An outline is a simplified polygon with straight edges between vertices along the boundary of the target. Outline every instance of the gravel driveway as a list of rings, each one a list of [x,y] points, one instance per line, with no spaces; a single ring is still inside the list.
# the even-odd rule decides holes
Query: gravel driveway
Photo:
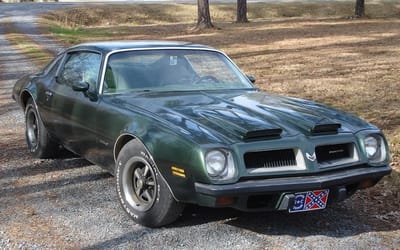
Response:
[[[158,229],[148,229],[134,223],[121,209],[116,196],[114,178],[100,168],[80,159],[39,160],[31,158],[26,148],[24,138],[24,122],[23,113],[11,99],[11,89],[15,81],[27,72],[33,72],[38,69],[6,40],[2,26],[0,26],[0,192],[0,249],[69,249],[73,248],[96,249],[271,249],[396,249],[400,248],[400,214],[397,207],[400,197],[395,197],[393,190],[386,190],[385,180],[375,187],[358,193],[349,200],[331,207],[323,211],[289,215],[285,213],[242,213],[228,209],[212,209],[188,206],[180,220],[170,226]],[[34,37],[35,41],[46,45],[49,50],[56,51],[60,46],[37,33],[34,24],[34,14],[69,5],[45,4],[0,4],[0,25],[11,19],[19,29]]]

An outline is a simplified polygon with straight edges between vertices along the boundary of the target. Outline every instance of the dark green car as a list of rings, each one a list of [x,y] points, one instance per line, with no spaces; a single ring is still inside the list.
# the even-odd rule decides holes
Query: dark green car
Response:
[[[74,46],[61,53],[40,73],[24,77],[15,84],[13,97],[25,111],[27,144],[30,150],[36,157],[45,158],[57,156],[63,148],[107,169],[116,176],[118,196],[124,209],[136,222],[149,227],[157,227],[173,222],[181,213],[185,202],[212,207],[231,207],[245,211],[284,210],[292,213],[326,208],[327,204],[345,199],[359,189],[372,186],[384,176],[390,173],[388,147],[383,133],[376,127],[354,116],[324,105],[300,99],[277,96],[261,92],[251,84],[254,79],[243,74],[224,53],[206,46],[187,43],[145,41],[88,43]]]

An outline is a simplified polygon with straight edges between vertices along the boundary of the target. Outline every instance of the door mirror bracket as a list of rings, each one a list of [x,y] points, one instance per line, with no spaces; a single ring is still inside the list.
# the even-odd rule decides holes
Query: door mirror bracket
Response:
[[[79,82],[77,83],[73,83],[72,85],[72,89],[75,91],[81,92],[85,92],[89,90],[89,83],[85,82]]]

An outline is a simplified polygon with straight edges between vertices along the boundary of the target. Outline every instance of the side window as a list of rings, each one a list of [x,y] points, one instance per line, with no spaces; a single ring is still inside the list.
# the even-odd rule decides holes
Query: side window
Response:
[[[61,62],[62,61],[61,58],[58,58],[54,63],[49,69],[47,74],[54,77]]]
[[[59,66],[61,61],[62,61],[63,54],[60,54],[51,61],[43,70],[44,74],[49,75],[54,75],[57,70]]]
[[[97,53],[89,52],[75,52],[67,55],[67,58],[65,63],[59,74],[59,82],[68,86],[72,86],[73,83],[86,82],[90,85],[89,91],[95,91],[98,84],[98,79],[101,61],[101,55]]]

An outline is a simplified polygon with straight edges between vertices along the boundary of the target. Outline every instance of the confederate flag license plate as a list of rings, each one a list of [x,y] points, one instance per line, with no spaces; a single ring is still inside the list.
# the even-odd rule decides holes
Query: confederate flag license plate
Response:
[[[320,190],[303,192],[295,193],[295,198],[293,207],[289,209],[290,214],[291,213],[298,212],[302,212],[314,210],[324,209],[326,206],[328,199],[329,189],[323,189],[325,190]]]

